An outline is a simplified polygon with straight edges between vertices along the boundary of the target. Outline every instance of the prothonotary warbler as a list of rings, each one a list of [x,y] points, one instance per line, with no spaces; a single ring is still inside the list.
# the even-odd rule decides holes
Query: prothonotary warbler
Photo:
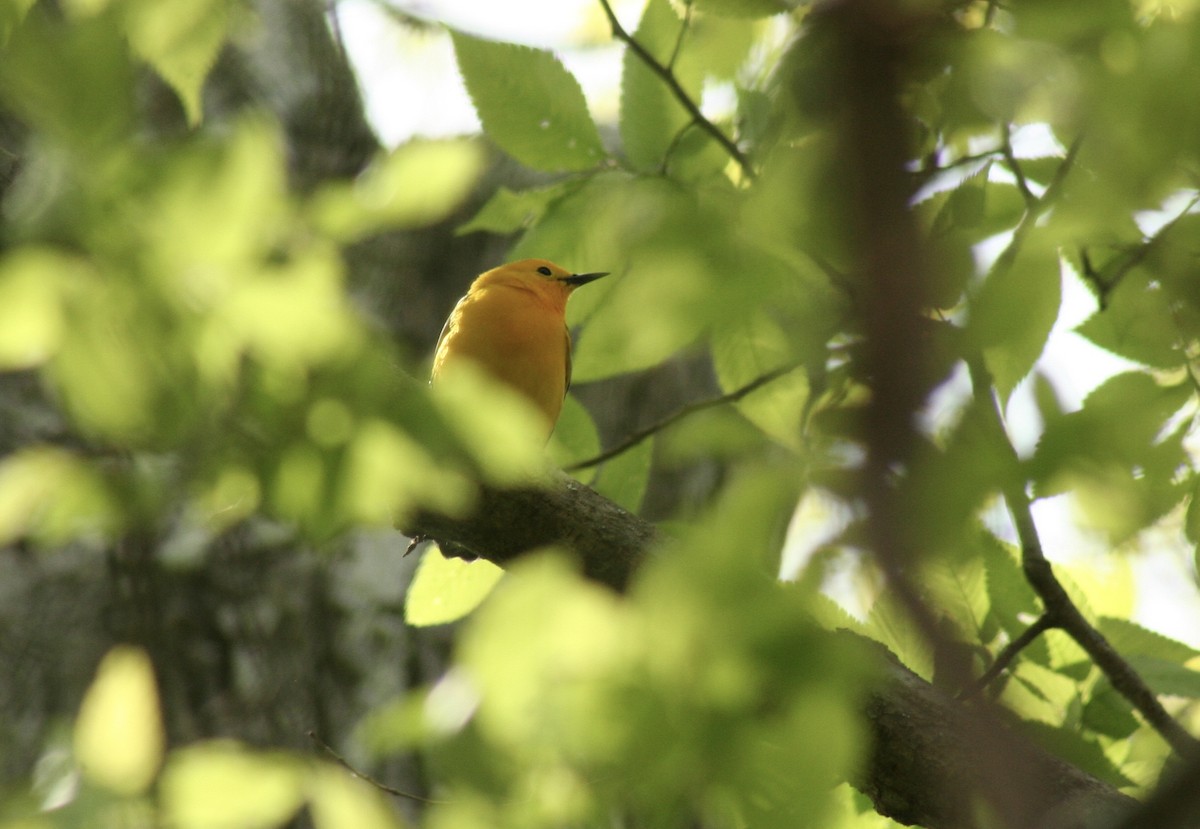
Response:
[[[609,274],[604,272],[576,274],[543,259],[525,259],[497,267],[480,275],[452,311],[439,337],[432,368],[432,383],[460,360],[470,360],[529,399],[546,418],[548,438],[558,418],[571,378],[571,341],[565,322],[566,302],[575,288]]]

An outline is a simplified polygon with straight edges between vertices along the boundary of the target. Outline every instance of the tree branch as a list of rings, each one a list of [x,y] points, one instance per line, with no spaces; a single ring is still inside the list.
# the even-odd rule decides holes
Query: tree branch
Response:
[[[1111,820],[1136,808],[1136,802],[1085,772],[1031,745],[990,707],[965,706],[906,669],[881,645],[870,643],[878,657],[879,681],[867,690],[861,706],[870,738],[862,768],[852,783],[872,799],[879,813],[932,829],[958,829],[975,824],[979,790],[1006,791],[1023,829],[1057,829],[1095,825],[1101,817]],[[528,489],[515,492],[485,490],[473,515],[455,519],[425,515],[414,521],[427,533],[464,544],[483,557],[504,566],[525,550],[546,543],[563,542],[578,554],[584,571],[594,580],[621,590],[660,538],[654,527],[563,475],[548,490]],[[853,639],[857,648],[862,638],[844,631],[828,635]]]
[[[990,666],[979,678],[973,686],[959,695],[959,699],[967,699],[981,692],[1003,672],[1015,659],[1019,653],[1035,641],[1041,634],[1055,626],[1053,616],[1044,612],[1034,623],[1004,647]]]
[[[696,104],[682,87],[672,70],[658,62],[638,41],[623,28],[615,14],[608,0],[599,0],[610,25],[614,37],[626,44],[651,71],[662,79],[676,99],[684,108],[698,126],[711,135],[738,164],[747,178],[752,180],[755,176],[755,172],[749,159],[728,136],[714,124],[705,117]]]
[[[593,457],[566,466],[565,471],[572,472],[591,467],[617,456],[677,422],[697,412],[726,403],[736,402],[765,385],[797,369],[802,363],[794,362],[769,371],[735,390],[720,396],[692,403],[651,425],[632,434],[613,447]]]
[[[1033,516],[1023,477],[1007,476],[1002,489],[1022,549],[1022,565],[1026,578],[1042,600],[1048,624],[1063,630],[1084,649],[1113,685],[1142,715],[1181,756],[1200,751],[1200,743],[1169,715],[1154,693],[1135,670],[1087,620],[1069,597],[1045,556]],[[1015,470],[1020,460],[1008,438],[999,404],[993,390],[990,376],[980,358],[968,361],[975,397],[986,401],[993,428]]]

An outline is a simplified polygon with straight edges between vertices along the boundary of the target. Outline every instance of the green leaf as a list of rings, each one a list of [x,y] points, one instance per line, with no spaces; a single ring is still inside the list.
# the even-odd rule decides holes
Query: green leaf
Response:
[[[681,131],[690,121],[690,117],[661,77],[652,71],[638,54],[627,48],[624,55],[621,85],[620,130],[625,153],[634,168],[645,171],[657,171],[665,162],[667,152]],[[649,0],[633,38],[661,65],[666,65],[679,38],[684,22],[675,12],[668,0]],[[693,70],[677,77],[684,90],[694,101],[698,100],[703,75]]]
[[[306,793],[306,762],[278,753],[255,753],[231,741],[213,741],[193,745],[171,752],[159,788],[165,823],[179,829],[207,829],[236,826],[245,829],[268,829],[284,824],[300,808]]]
[[[1109,293],[1105,307],[1094,314],[1077,327],[1077,332],[1102,348],[1125,358],[1157,368],[1174,368],[1184,363],[1186,358],[1177,328],[1170,323],[1173,317],[1172,300],[1159,282],[1148,271],[1135,269],[1126,273]]]
[[[1082,712],[1082,724],[1093,731],[1118,740],[1128,737],[1140,727],[1140,722],[1134,714],[1131,704],[1125,697],[1115,690],[1107,679],[1101,679],[1096,685]]]
[[[0,260],[0,370],[30,368],[44,362],[58,350],[66,322],[64,308],[65,296],[72,284],[88,275],[87,264],[50,249],[23,248]]]
[[[551,458],[556,466],[565,468],[576,462],[593,457],[600,452],[600,439],[594,422],[590,414],[573,394],[568,394],[553,433],[550,445]],[[578,478],[586,484],[595,477],[595,469],[580,470]]]
[[[593,487],[598,492],[631,512],[637,513],[639,509],[648,484],[655,440],[649,437],[617,456],[603,463]]]
[[[533,188],[515,192],[502,185],[473,217],[456,229],[456,235],[464,235],[471,232],[484,231],[497,234],[508,234],[536,225],[552,202],[579,186],[574,182],[566,181],[543,187]]]
[[[698,10],[708,13],[733,17],[741,17],[754,18],[769,16],[788,11],[804,4],[803,0],[695,0]]]
[[[446,141],[413,141],[378,159],[354,183],[338,182],[326,184],[315,194],[312,206],[314,220],[323,231],[342,242],[351,242],[385,229],[427,226],[443,219],[466,198],[482,170],[484,158],[479,145],[475,141],[450,140]]]
[[[525,165],[544,171],[583,170],[595,166],[606,156],[596,127],[590,116],[582,90],[576,80],[551,52],[518,45],[484,40],[453,31],[452,36],[459,67],[469,94],[485,131],[503,150]]]
[[[58,545],[77,538],[93,539],[106,537],[117,529],[120,515],[115,498],[93,466],[63,450],[30,445],[11,453],[0,459],[0,544],[8,544],[25,536],[45,545]]]
[[[201,92],[206,78],[228,35],[230,22],[230,0],[133,0],[126,5],[125,25],[131,46],[137,54],[154,68],[179,96],[190,125],[198,125],[202,116]]]
[[[1110,378],[1088,395],[1079,411],[1067,414],[1047,424],[1031,462],[1031,473],[1043,495],[1054,477],[1065,469],[1095,470],[1105,464],[1115,465],[1132,475],[1134,469],[1152,468],[1155,464],[1153,453],[1156,441],[1165,424],[1191,397],[1190,384],[1161,385],[1148,373],[1132,370]]]
[[[991,612],[996,615],[1003,629],[1009,634],[1009,639],[1014,638],[1026,629],[1039,612],[1039,604],[1036,594],[1025,578],[1020,565],[1018,551],[982,530],[978,530]]]
[[[718,326],[713,333],[711,349],[715,371],[723,392],[730,393],[772,372],[796,363],[795,342],[783,330],[778,323],[763,311],[749,318]],[[808,378],[802,367],[796,365],[791,371],[767,383],[734,403],[739,412],[770,436],[784,445],[797,450],[802,448],[801,420],[810,394]]]
[[[1098,743],[1083,736],[1075,731],[1040,722],[1031,722],[1027,721],[1021,724],[1021,730],[1043,747],[1053,754],[1107,782],[1111,785],[1119,787],[1129,786],[1133,783],[1108,758]]]
[[[12,36],[3,57],[3,70],[0,74],[0,91],[5,101],[37,127],[65,145],[84,152],[93,152],[126,136],[134,117],[133,98],[134,69],[128,54],[124,33],[116,26],[111,15],[98,15],[70,24],[57,20],[45,6],[35,6]]]
[[[1135,655],[1128,658],[1128,662],[1156,694],[1179,696],[1195,699],[1200,697],[1200,672],[1183,666],[1175,662],[1153,657]]]
[[[1126,656],[1144,656],[1173,662],[1182,663],[1200,655],[1200,651],[1184,643],[1150,630],[1124,618],[1105,616],[1099,619],[1099,630],[1116,650]]]
[[[119,794],[129,796],[145,793],[156,776],[163,757],[165,738],[153,668],[147,655],[143,650],[129,646],[118,646],[109,651],[102,661],[83,701],[75,728],[75,756],[85,775],[98,784]]]
[[[1194,544],[1200,544],[1200,476],[1193,476],[1191,482],[1192,488],[1184,522],[1184,528],[1187,539]]]
[[[1006,400],[1017,384],[1034,366],[1058,317],[1062,294],[1060,266],[1058,256],[1051,240],[1037,230],[1025,238],[1014,258],[1006,254],[1000,258],[970,303],[970,318],[968,330],[978,348],[982,349],[1000,396]]]
[[[329,765],[322,765],[312,776],[310,783],[310,808],[315,829],[399,829],[403,824],[398,819],[395,811],[385,799],[380,789],[347,770]]]
[[[460,558],[446,558],[436,546],[430,546],[425,551],[408,592],[405,604],[405,619],[408,624],[418,627],[445,624],[459,620],[475,609],[490,593],[505,571],[485,559],[466,561]]]

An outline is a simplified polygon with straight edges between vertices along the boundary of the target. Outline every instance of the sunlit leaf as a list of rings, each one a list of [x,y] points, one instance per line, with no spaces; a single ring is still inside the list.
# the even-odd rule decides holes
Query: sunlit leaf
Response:
[[[383,794],[361,778],[342,769],[323,765],[314,773],[311,782],[310,807],[315,829],[395,829],[405,824],[383,798]]]
[[[1003,256],[971,301],[970,332],[983,353],[1001,395],[1005,400],[1022,378],[1029,372],[1040,355],[1058,315],[1062,292],[1059,259],[1051,240],[1035,231],[1027,236],[1012,262]]]
[[[550,52],[512,44],[483,40],[455,31],[452,35],[460,71],[485,131],[498,145],[520,162],[536,169],[550,171],[587,169],[597,164],[606,155],[578,82]]]
[[[1080,325],[1076,330],[1097,345],[1128,359],[1158,368],[1171,368],[1179,365],[1185,359],[1179,333],[1175,326],[1164,322],[1172,318],[1171,299],[1156,280],[1144,270],[1135,270],[1123,276],[1108,294],[1104,308],[1098,311]]]
[[[485,559],[466,561],[460,558],[446,558],[436,546],[429,546],[424,552],[405,601],[405,619],[408,624],[418,627],[450,623],[459,620],[475,609],[488,596],[505,571]]]
[[[423,226],[441,220],[464,199],[477,179],[483,164],[483,153],[477,142],[459,141],[416,141],[400,147],[375,162],[352,183],[335,182],[326,185],[315,195],[313,207],[314,218],[322,229],[339,240],[351,241],[385,229]]]
[[[96,471],[79,458],[57,448],[29,446],[0,459],[0,543],[10,543],[26,535],[51,546],[78,538],[95,540],[110,535],[119,524],[119,511],[113,497]]]
[[[1200,651],[1184,643],[1143,627],[1125,618],[1105,616],[1099,619],[1099,630],[1118,652],[1127,656],[1143,656],[1181,664],[1199,655]]]
[[[238,826],[247,829],[265,829],[281,825],[296,813],[305,797],[307,776],[304,762],[280,753],[255,752],[229,741],[215,741],[196,744],[173,751],[162,774],[161,793],[164,815],[170,824],[181,829],[207,829]]]
[[[136,53],[150,64],[178,94],[185,110],[189,124],[196,125],[202,117],[201,90],[228,33],[231,13],[231,0],[131,0],[125,4],[125,24],[130,43]]]
[[[63,293],[70,290],[74,281],[86,267],[82,262],[47,249],[22,249],[5,258],[0,265],[0,369],[28,368],[42,363],[58,350],[65,322]]]
[[[163,758],[165,738],[153,668],[145,651],[128,646],[117,646],[105,656],[83,701],[75,727],[75,757],[87,777],[102,786],[123,795],[133,795],[145,792],[156,777]]]

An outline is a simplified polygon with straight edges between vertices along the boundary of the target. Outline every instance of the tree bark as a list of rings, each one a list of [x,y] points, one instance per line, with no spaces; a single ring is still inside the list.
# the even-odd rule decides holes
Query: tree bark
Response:
[[[982,805],[1002,812],[1005,825],[1065,829],[1104,826],[1135,813],[1139,803],[1101,780],[1031,744],[1004,711],[982,703],[962,704],[907,669],[883,646],[876,644],[882,680],[866,694],[863,712],[873,739],[863,768],[852,784],[871,799],[877,811],[902,823],[936,829],[957,829],[979,825]],[[531,549],[557,543],[576,552],[587,577],[622,592],[640,564],[663,538],[653,526],[563,474],[549,488],[504,491],[484,487],[474,513],[462,519],[422,513],[413,520],[413,531],[504,566]],[[830,636],[858,636],[841,630]]]

